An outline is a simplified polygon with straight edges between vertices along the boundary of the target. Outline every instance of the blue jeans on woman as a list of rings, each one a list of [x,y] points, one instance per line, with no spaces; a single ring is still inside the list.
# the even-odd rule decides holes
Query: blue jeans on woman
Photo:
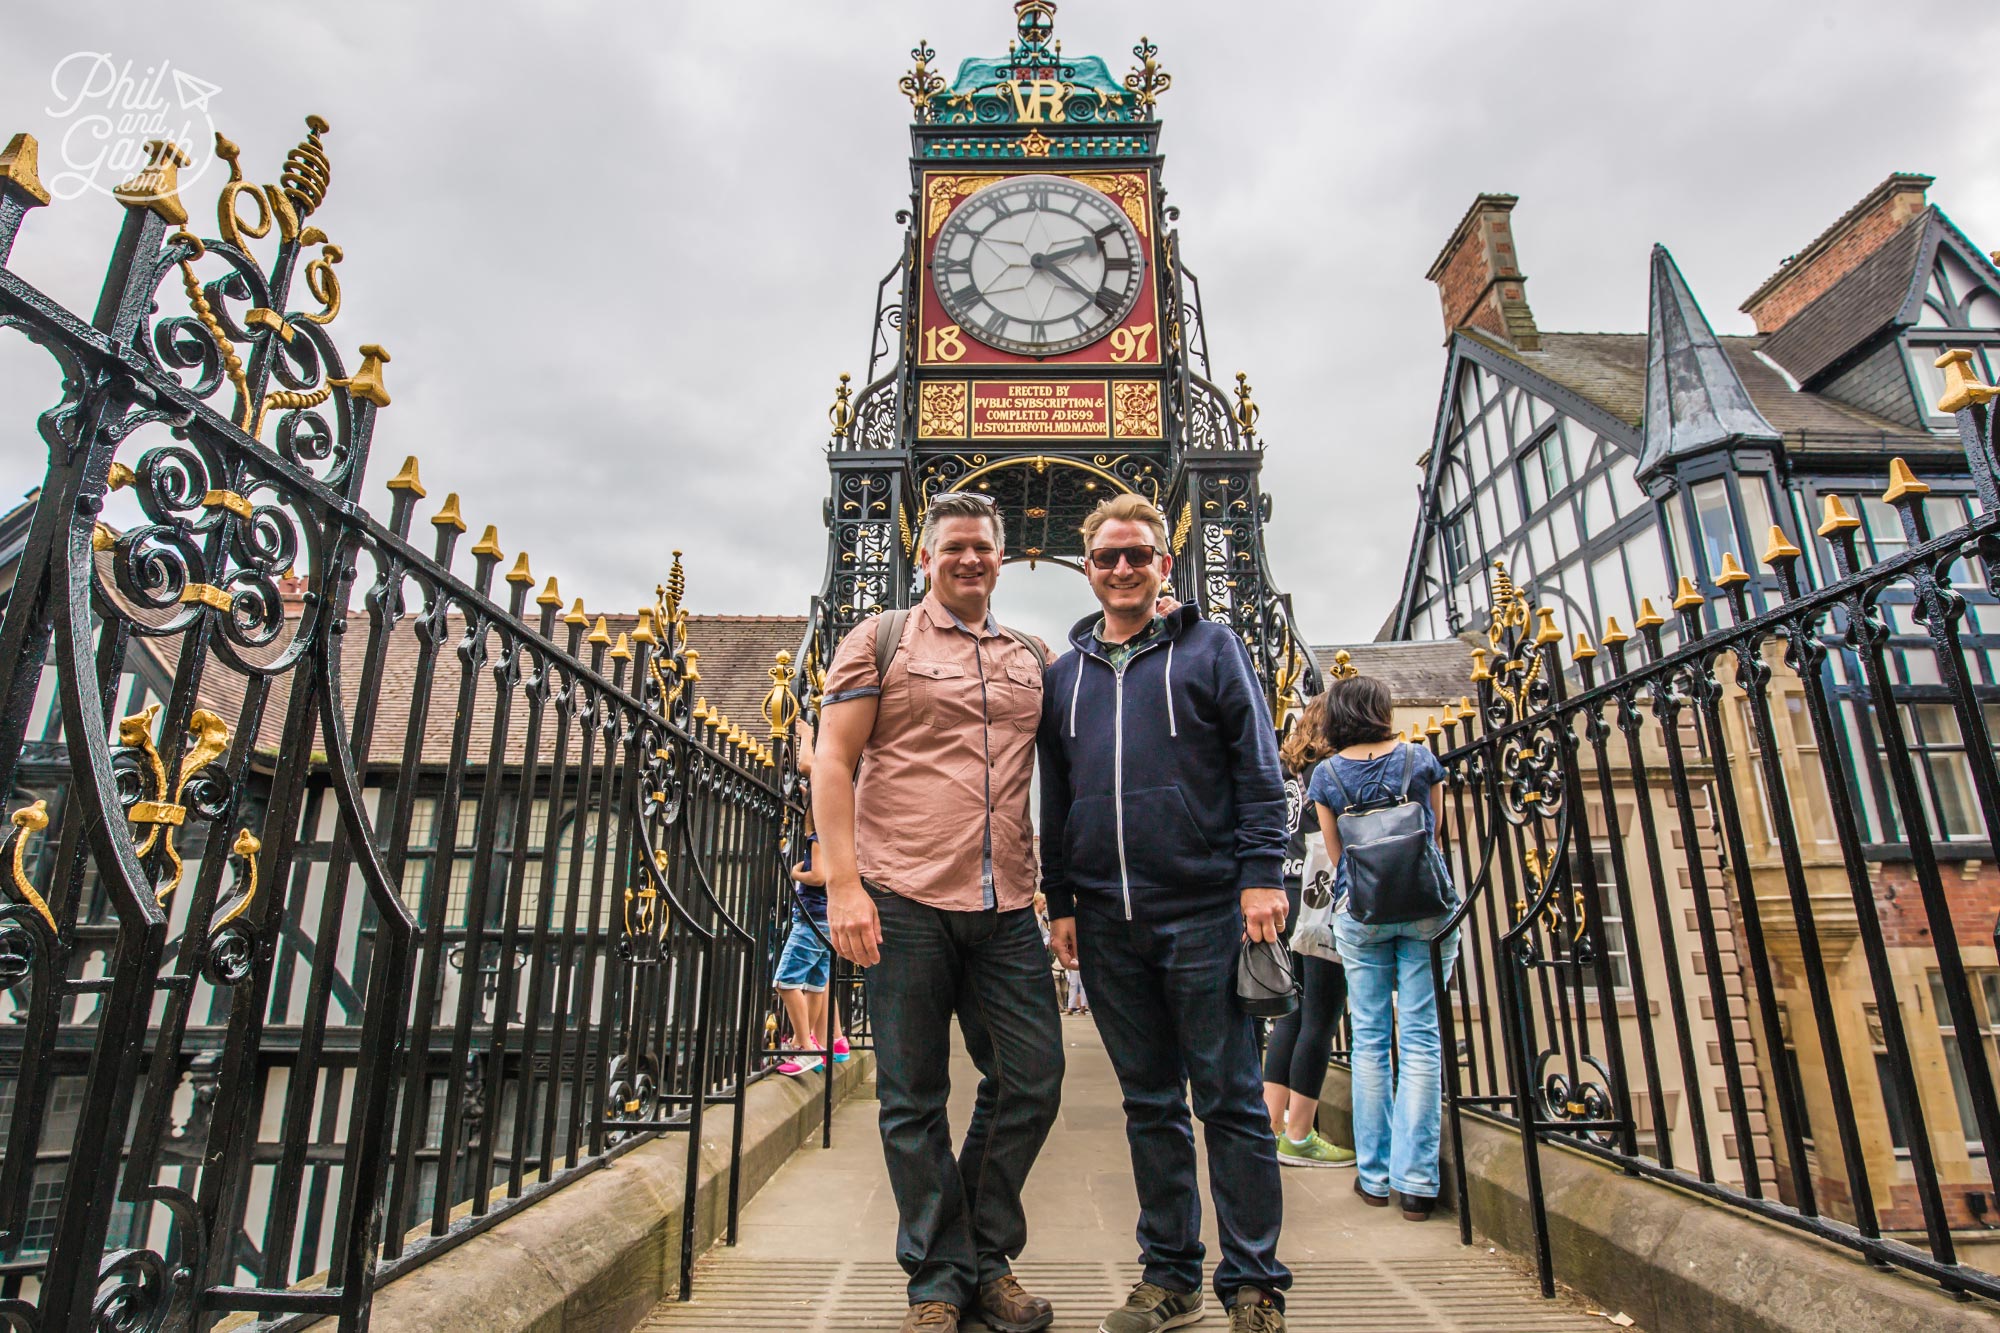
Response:
[[[1382,1198],[1391,1191],[1431,1199],[1440,1193],[1441,1043],[1428,940],[1445,922],[1443,915],[1394,925],[1364,925],[1341,910],[1334,918],[1334,937],[1345,968],[1352,1029],[1352,1121],[1360,1187]],[[1460,940],[1455,929],[1442,946],[1445,979],[1449,980]],[[1398,1047],[1397,1072],[1392,1081],[1390,1050],[1392,1030]]]

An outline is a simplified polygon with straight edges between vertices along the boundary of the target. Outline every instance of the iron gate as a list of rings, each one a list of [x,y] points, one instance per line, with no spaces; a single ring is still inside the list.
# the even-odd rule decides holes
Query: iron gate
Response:
[[[1900,522],[1904,548],[1872,563],[1862,557],[1850,503],[1829,495],[1815,533],[1772,528],[1760,562],[1728,557],[1709,597],[1682,577],[1667,618],[1645,601],[1630,634],[1614,620],[1598,636],[1567,636],[1497,570],[1487,646],[1473,651],[1473,698],[1421,729],[1449,771],[1445,825],[1463,902],[1433,944],[1462,1237],[1473,1234],[1458,1125],[1475,1114],[1521,1128],[1528,1201],[1545,1293],[1555,1274],[1541,1179],[1543,1143],[1561,1144],[1930,1277],[1949,1289],[2000,1298],[1993,1262],[1962,1250],[1991,1227],[2000,1134],[1994,1077],[2000,994],[1994,903],[1976,887],[2000,844],[2000,774],[1992,742],[2000,720],[2000,478],[1990,400],[1961,350],[1943,357],[1971,487],[1945,532],[1933,529],[1940,499],[1897,458],[1881,498]],[[1458,968],[1445,992],[1439,943],[1462,928]]]
[[[363,1327],[375,1285],[662,1131],[688,1133],[690,1206],[705,1108],[726,1104],[740,1150],[745,1089],[759,1071],[788,845],[800,817],[783,740],[759,741],[699,703],[678,561],[654,605],[627,616],[590,615],[503,551],[492,527],[472,547],[454,494],[411,536],[425,492],[414,458],[390,481],[385,515],[363,504],[362,480],[387,392],[389,353],[365,343],[352,370],[328,331],[340,313],[339,249],[319,222],[330,175],[326,123],[315,116],[270,185],[252,181],[228,140],[214,235],[197,236],[178,191],[179,150],[154,143],[151,165],[117,192],[127,209],[94,315],[73,315],[4,265],[26,214],[46,201],[26,135],[0,155],[0,322],[44,349],[60,369],[61,397],[37,422],[49,455],[0,625],[0,784],[12,819],[0,854],[0,1324],[19,1329],[204,1327],[228,1311]],[[790,672],[781,656],[769,705],[772,734],[791,721]],[[683,1292],[695,1236],[683,1228]]]

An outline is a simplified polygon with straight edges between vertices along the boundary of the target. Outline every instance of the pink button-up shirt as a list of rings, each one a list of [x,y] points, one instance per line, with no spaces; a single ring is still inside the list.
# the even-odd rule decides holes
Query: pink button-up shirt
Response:
[[[1031,904],[1038,876],[1030,812],[1030,790],[1041,709],[1042,667],[1035,653],[1001,629],[991,615],[978,629],[964,626],[931,594],[905,620],[901,644],[883,679],[876,679],[876,618],[865,620],[845,637],[836,652],[823,687],[822,705],[878,694],[878,716],[862,755],[856,782],[856,855],[860,876],[871,884],[933,907],[952,911],[1015,910]]]

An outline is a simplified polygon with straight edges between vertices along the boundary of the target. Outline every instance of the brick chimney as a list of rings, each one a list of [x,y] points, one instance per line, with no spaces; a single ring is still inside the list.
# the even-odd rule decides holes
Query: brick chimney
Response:
[[[1920,174],[1898,173],[1890,175],[1801,251],[1789,258],[1739,308],[1752,317],[1759,333],[1771,333],[1867,259],[1927,208],[1926,190],[1935,178]]]
[[[1439,289],[1447,335],[1463,327],[1477,328],[1527,352],[1539,349],[1539,333],[1524,294],[1525,279],[1519,268],[1509,216],[1517,201],[1516,195],[1481,194],[1474,201],[1425,276]]]

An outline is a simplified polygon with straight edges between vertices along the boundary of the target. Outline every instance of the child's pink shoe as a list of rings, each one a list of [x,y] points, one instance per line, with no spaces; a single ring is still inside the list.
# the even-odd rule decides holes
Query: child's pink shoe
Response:
[[[796,1076],[818,1071],[823,1063],[821,1056],[798,1053],[777,1066],[776,1072],[788,1076]],[[818,1050],[817,1042],[810,1042],[810,1049]]]
[[[838,1064],[847,1062],[851,1056],[848,1041],[843,1037],[835,1040],[832,1047],[834,1062]]]

